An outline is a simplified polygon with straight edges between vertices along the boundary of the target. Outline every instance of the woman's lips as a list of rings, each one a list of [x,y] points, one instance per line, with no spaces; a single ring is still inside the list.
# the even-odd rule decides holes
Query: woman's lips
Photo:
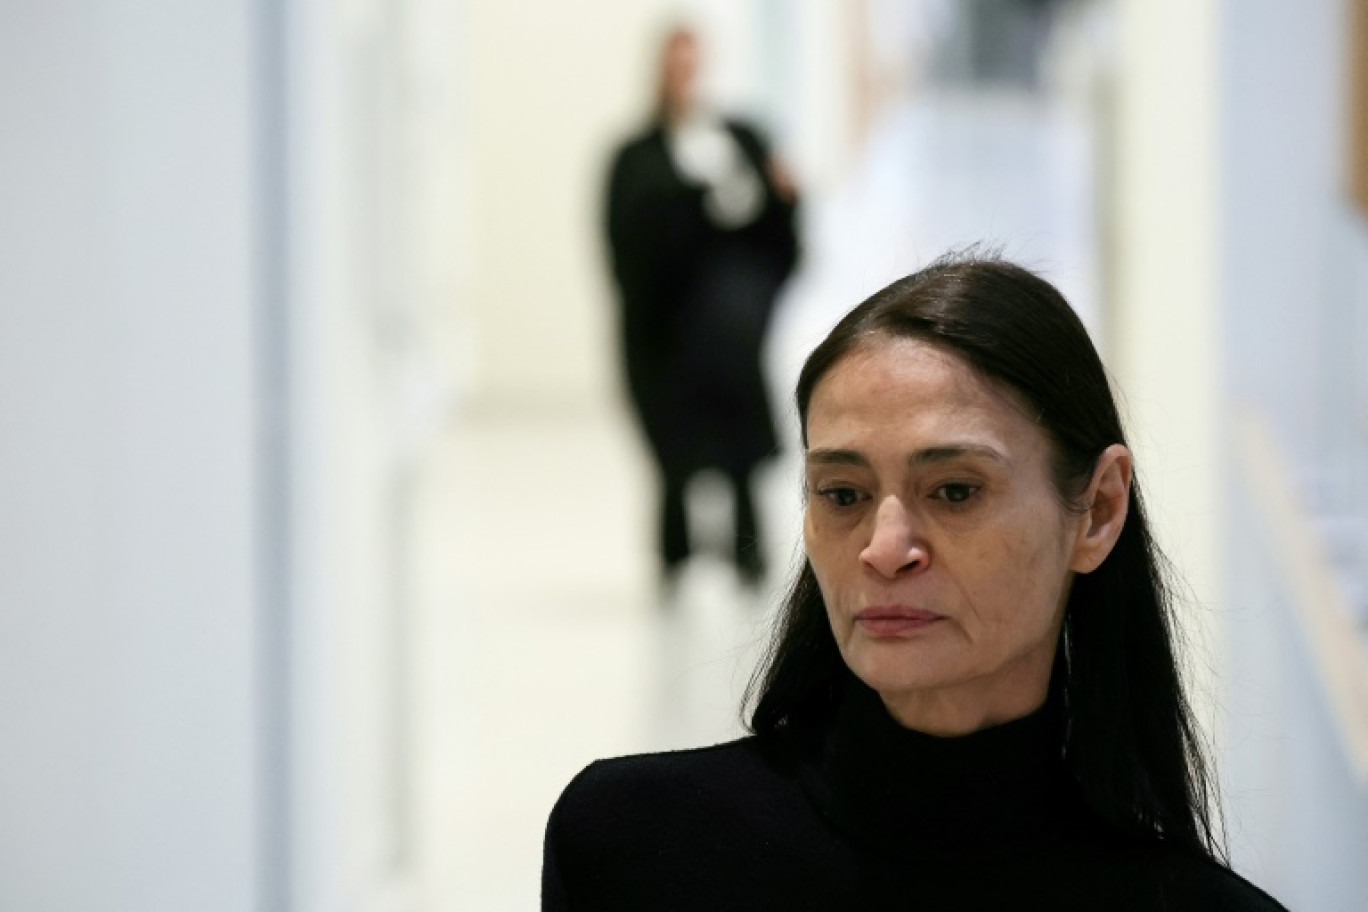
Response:
[[[922,630],[944,619],[942,615],[922,609],[898,606],[869,607],[857,613],[853,620],[864,631],[876,637],[891,637],[904,636]]]

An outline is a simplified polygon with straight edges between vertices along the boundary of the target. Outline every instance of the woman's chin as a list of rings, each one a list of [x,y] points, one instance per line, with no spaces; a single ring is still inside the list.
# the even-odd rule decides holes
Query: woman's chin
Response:
[[[848,657],[847,662],[856,676],[869,687],[887,697],[937,689],[954,683],[954,675],[947,669],[938,667],[940,663],[927,661],[927,656],[899,655],[902,651],[880,646],[873,649],[859,649],[856,654]]]

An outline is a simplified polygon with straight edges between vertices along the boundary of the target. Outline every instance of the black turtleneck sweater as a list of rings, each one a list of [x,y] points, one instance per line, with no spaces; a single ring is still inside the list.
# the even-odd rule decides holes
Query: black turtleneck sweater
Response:
[[[1062,761],[1058,717],[1049,710],[963,737],[937,738],[903,728],[889,715],[874,691],[853,686],[825,735],[805,746],[752,737],[708,748],[595,762],[568,786],[551,814],[546,835],[542,893],[543,910],[786,910],[902,909],[909,910],[1277,910],[1281,905],[1225,868],[1186,850],[1126,839],[1111,831],[1086,808]]]

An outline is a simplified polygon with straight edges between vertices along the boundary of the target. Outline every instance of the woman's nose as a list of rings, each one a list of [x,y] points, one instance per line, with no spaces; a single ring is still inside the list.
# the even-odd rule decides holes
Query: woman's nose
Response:
[[[930,556],[925,542],[915,527],[914,518],[896,496],[889,495],[880,503],[874,517],[874,526],[870,540],[859,556],[862,563],[887,578],[894,578],[900,574],[926,568]]]

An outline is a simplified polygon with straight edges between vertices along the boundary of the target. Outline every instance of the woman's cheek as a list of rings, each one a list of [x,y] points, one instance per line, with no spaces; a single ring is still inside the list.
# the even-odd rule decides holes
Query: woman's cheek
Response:
[[[813,569],[826,614],[835,634],[840,638],[845,625],[840,606],[839,596],[837,590],[831,583],[827,575],[814,562]]]

